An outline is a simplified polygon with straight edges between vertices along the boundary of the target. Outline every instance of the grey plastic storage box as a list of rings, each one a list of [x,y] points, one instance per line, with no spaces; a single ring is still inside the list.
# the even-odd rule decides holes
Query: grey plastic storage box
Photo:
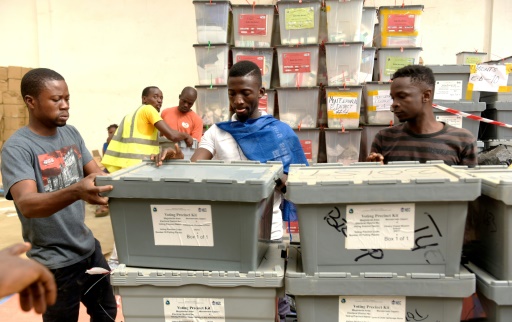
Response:
[[[154,270],[129,267],[121,265],[115,271],[111,278],[111,282],[116,292],[121,295],[123,303],[123,314],[127,321],[147,322],[162,321],[215,321],[238,322],[274,322],[276,305],[275,299],[278,294],[278,290],[284,286],[284,261],[281,257],[281,248],[273,244],[269,249],[260,265],[253,271],[246,273],[231,271],[186,271]],[[201,314],[198,308],[202,306],[204,308]]]
[[[498,101],[499,102],[512,102],[512,92],[481,92],[480,97],[480,101],[488,102],[489,103]],[[510,56],[502,59],[489,61],[482,63],[489,65],[499,65],[508,64],[512,63],[512,56]],[[512,86],[512,76],[509,72],[507,82],[507,86]]]
[[[437,121],[441,121],[451,125],[455,127],[462,128],[466,129],[472,133],[476,140],[478,133],[480,125],[479,121],[474,120],[455,114],[450,113],[434,107],[433,111]],[[478,116],[486,109],[485,103],[481,102],[451,102],[445,101],[442,103],[437,103],[438,105],[471,114]],[[510,130],[512,136],[512,130],[508,129]]]
[[[476,275],[476,283],[477,293],[487,316],[485,321],[490,322],[510,322],[512,315],[512,282],[509,280],[498,280],[493,276],[483,270],[472,263],[467,263],[466,267]]]
[[[480,194],[480,179],[440,163],[424,164],[404,162],[385,165],[378,165],[374,163],[362,163],[351,166],[341,166],[333,164],[316,165],[308,167],[292,166],[289,173],[287,198],[296,205],[299,220],[304,272],[310,276],[318,272],[345,272],[355,274],[363,272],[422,273],[438,273],[452,276],[459,272],[460,260],[468,201],[475,200]]]
[[[186,161],[178,162],[167,161],[157,169],[150,161],[95,179],[98,186],[111,185],[115,188],[108,193],[111,218],[116,246],[120,262],[129,266],[201,270],[233,270],[246,272],[257,268],[268,246],[272,216],[274,182],[282,173],[282,164],[260,164],[256,162],[236,162],[229,164],[217,161],[191,163]]]
[[[447,277],[442,274],[423,274],[409,273],[404,276],[398,276],[394,274],[371,275],[371,274],[352,275],[348,273],[319,273],[312,276],[305,274],[301,266],[301,260],[294,248],[290,248],[290,252],[285,279],[286,292],[295,295],[295,299],[298,321],[303,322],[319,321],[324,322],[331,322],[348,321],[349,314],[354,318],[349,321],[397,321],[401,321],[448,322],[459,322],[461,317],[463,298],[471,295],[475,290],[475,276],[462,268],[460,273],[452,277]],[[363,307],[351,307],[352,304],[358,305]]]
[[[476,91],[468,91],[468,87],[470,72],[470,65],[426,65],[433,71],[435,79],[435,85],[434,102],[441,105],[445,102],[464,101],[479,102],[480,92]]]
[[[512,124],[512,101],[508,102],[499,102],[487,103],[486,108],[482,113],[483,117],[487,118],[507,124]],[[502,140],[512,140],[512,129],[510,128],[499,126],[492,124],[481,122],[479,132],[480,130],[479,137],[483,140],[493,139]]]
[[[476,169],[469,169],[468,173],[473,176],[481,179],[482,191],[481,195],[471,206],[475,228],[475,232],[477,240],[472,248],[474,253],[471,257],[471,261],[497,278],[501,280],[512,280],[512,236],[510,232],[512,228],[512,170],[500,168],[493,166],[482,166]]]

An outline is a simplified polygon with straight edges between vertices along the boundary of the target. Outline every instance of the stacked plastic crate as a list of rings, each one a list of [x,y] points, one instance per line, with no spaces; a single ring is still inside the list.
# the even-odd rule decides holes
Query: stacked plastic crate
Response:
[[[512,241],[510,231],[512,223],[512,171],[503,166],[483,166],[476,169],[471,169],[467,172],[482,180],[482,187],[481,196],[471,204],[470,221],[474,230],[473,240],[468,255],[471,262],[466,266],[477,276],[477,292],[487,316],[487,321],[494,322],[502,322],[509,321],[512,313],[512,260],[511,253]]]
[[[368,34],[369,30],[362,31],[363,7],[363,1],[359,0],[346,1],[326,0],[325,7],[327,28],[325,44],[321,47],[325,48],[326,60],[327,81],[324,91],[326,102],[327,128],[325,132],[327,163],[339,163],[347,165],[359,160],[361,133],[359,126],[362,96],[362,87],[360,83],[366,79],[371,72],[367,68],[373,69],[364,62],[373,63],[374,49],[364,49],[364,40],[369,41],[372,36]],[[363,72],[361,67],[365,67]]]
[[[276,47],[277,55],[277,65],[279,84],[277,91],[279,110],[279,119],[293,128],[300,140],[304,151],[309,162],[314,163],[318,162],[319,146],[319,131],[318,124],[320,89],[317,85],[317,79],[319,68],[319,32],[321,4],[321,0],[305,0],[303,1],[279,1],[277,5],[279,14],[279,43]]]
[[[227,92],[227,82],[230,52],[230,48],[231,4],[228,0],[209,0],[207,1],[193,1],[195,7],[198,44],[193,44],[195,51],[199,84],[195,86],[197,91],[196,111],[203,121],[203,125],[207,128],[215,123],[229,120],[230,116],[228,95]]]
[[[510,124],[512,123],[512,92],[480,92],[480,101],[485,102],[486,106],[485,110],[482,112],[482,116],[491,119]],[[512,145],[512,129],[481,122],[480,124],[479,135],[479,139],[483,141],[487,146],[501,144]],[[512,64],[512,56],[501,59],[488,61],[483,64],[498,65],[508,65]],[[512,86],[512,77],[510,73],[508,73],[507,87]]]
[[[256,5],[253,1],[253,5],[244,4],[233,5],[233,27],[234,47],[232,48],[233,64],[243,60],[248,60],[253,62],[260,68],[262,76],[262,85],[266,90],[265,96],[259,100],[259,110],[271,115],[275,115],[275,90],[271,88],[271,79],[274,61],[274,49],[272,46],[272,41],[274,21],[274,5]]]
[[[282,164],[260,164],[250,161],[227,164],[216,161],[192,163],[184,161],[169,161],[157,168],[149,161],[100,178],[96,182],[97,186],[111,185],[115,188],[108,194],[111,218],[120,264],[111,277],[112,285],[123,300],[123,313],[127,322],[174,321],[224,321],[228,322],[251,321],[274,322],[276,311],[276,299],[278,290],[284,286],[284,261],[281,257],[281,245],[270,244],[270,240],[275,179],[282,175]]]
[[[298,321],[401,321],[460,322],[463,299],[475,292],[475,276],[459,266],[468,204],[480,195],[480,180],[463,171],[454,169],[441,163],[425,164],[399,163],[384,166],[362,165],[343,166],[330,164],[307,167],[291,167],[288,179],[288,197],[297,207],[301,237],[301,248],[291,248],[285,278],[286,292],[295,295]]]

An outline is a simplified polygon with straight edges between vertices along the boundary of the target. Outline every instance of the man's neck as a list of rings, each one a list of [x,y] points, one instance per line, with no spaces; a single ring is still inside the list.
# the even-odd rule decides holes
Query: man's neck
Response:
[[[435,120],[436,119],[429,119],[427,120],[423,120],[407,121],[405,125],[407,129],[417,134],[430,134],[438,132],[442,130],[444,126],[444,124]]]

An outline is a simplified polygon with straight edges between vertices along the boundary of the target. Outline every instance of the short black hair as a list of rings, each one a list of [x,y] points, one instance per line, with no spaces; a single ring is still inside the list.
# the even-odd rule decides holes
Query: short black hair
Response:
[[[156,89],[160,89],[156,86],[149,86],[145,88],[144,88],[142,92],[142,96],[144,97],[148,96],[151,90]]]
[[[244,60],[238,62],[233,65],[229,71],[229,77],[242,77],[246,76],[255,77],[257,80],[260,87],[261,87],[262,83],[262,77],[260,68],[253,62]]]
[[[110,128],[114,128],[117,129],[118,127],[118,125],[116,124],[112,124],[107,127],[107,132]]]
[[[37,97],[43,89],[46,83],[44,82],[57,80],[58,81],[64,81],[63,76],[53,70],[45,68],[37,68],[29,71],[24,75],[21,81],[21,91],[22,97],[29,95],[33,97]]]
[[[433,72],[430,68],[420,65],[408,65],[397,70],[393,75],[392,80],[403,77],[411,77],[411,83],[423,83],[427,84],[430,88],[435,88],[435,78]]]

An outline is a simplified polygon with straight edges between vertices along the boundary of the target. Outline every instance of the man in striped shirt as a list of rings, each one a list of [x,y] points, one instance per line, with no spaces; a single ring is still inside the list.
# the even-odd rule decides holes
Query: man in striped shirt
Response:
[[[435,85],[435,80],[432,70],[427,67],[416,65],[410,65],[397,70],[393,76],[390,94],[393,100],[391,110],[402,124],[381,130],[376,134],[371,147],[371,152],[366,161],[387,163],[393,161],[417,161],[424,163],[429,160],[441,160],[450,165],[462,165],[475,166],[477,162],[476,141],[472,134],[467,130],[436,121],[432,107]]]

